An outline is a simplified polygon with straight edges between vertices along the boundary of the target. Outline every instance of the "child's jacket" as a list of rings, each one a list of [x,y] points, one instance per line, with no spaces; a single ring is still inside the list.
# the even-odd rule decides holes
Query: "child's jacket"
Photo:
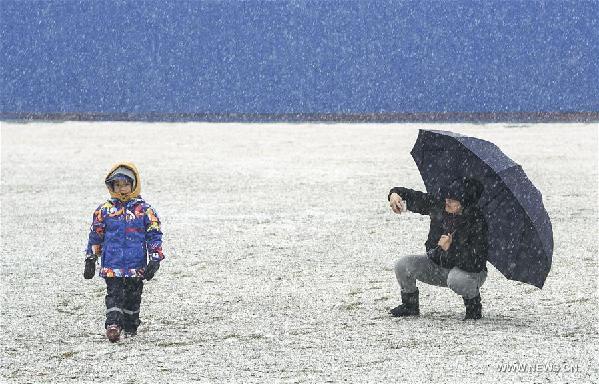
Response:
[[[162,247],[162,235],[159,218],[154,209],[139,196],[140,188],[140,182],[139,173],[133,164],[124,163],[116,165],[109,173],[107,179],[120,167],[125,167],[134,172],[136,181],[132,193],[126,196],[117,196],[107,184],[112,198],[97,208],[94,213],[87,249],[87,254],[101,253],[101,262],[100,277],[142,277],[146,266],[148,254],[157,260],[163,260]]]

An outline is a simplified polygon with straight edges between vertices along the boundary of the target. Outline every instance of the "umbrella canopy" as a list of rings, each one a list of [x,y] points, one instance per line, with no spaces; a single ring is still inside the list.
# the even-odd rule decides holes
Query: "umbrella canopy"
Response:
[[[457,178],[468,177],[476,179],[484,185],[484,190],[478,202],[487,222],[489,230],[489,251],[488,260],[508,279],[519,281],[542,288],[551,267],[553,248],[553,236],[551,222],[543,204],[541,194],[528,178],[520,166],[509,158],[495,145],[491,142],[446,131],[420,130],[411,154],[417,165],[428,192],[434,194]]]

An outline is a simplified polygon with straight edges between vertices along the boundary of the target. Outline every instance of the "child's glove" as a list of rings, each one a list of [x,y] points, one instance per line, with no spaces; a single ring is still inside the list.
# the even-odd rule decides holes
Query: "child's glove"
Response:
[[[85,267],[83,275],[85,279],[91,279],[94,277],[95,273],[96,263],[98,255],[88,255],[85,260]]]
[[[144,279],[148,281],[152,279],[158,270],[160,266],[160,262],[156,260],[151,260],[148,264],[145,270],[144,275]]]

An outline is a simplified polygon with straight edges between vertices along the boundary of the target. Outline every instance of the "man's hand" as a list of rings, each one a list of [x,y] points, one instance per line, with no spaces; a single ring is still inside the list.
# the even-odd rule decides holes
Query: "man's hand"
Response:
[[[448,235],[442,235],[437,244],[443,251],[448,251],[449,247],[450,248],[452,241],[452,235],[450,234],[446,234]]]
[[[390,206],[394,213],[401,214],[404,210],[405,212],[405,203],[402,199],[401,196],[396,193],[392,193],[390,196],[389,201]]]

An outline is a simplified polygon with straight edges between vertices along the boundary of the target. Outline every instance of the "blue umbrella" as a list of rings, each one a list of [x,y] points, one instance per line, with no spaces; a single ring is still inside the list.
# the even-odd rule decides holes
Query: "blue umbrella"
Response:
[[[551,267],[553,248],[553,237],[551,221],[544,207],[541,194],[528,178],[520,166],[509,158],[493,143],[476,138],[445,131],[421,130],[411,153],[417,165],[428,192],[434,194],[454,180],[461,177],[469,177],[480,181],[485,188],[478,202],[487,222],[489,230],[489,260],[503,275],[509,279],[526,283],[542,288]]]

